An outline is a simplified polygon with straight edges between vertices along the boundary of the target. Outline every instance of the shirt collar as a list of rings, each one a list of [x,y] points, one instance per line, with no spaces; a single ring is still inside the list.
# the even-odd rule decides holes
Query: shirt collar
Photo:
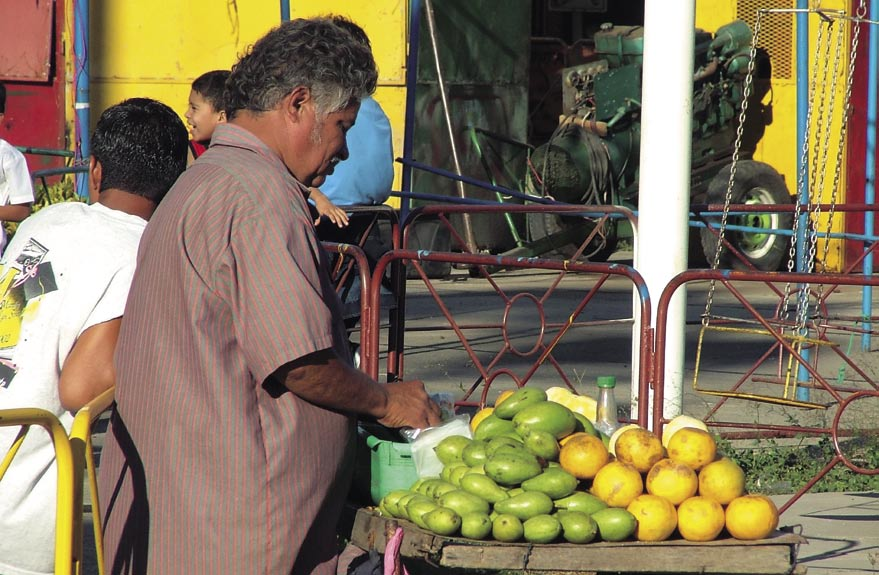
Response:
[[[211,147],[219,146],[234,147],[252,152],[263,158],[287,178],[292,185],[299,187],[303,191],[307,190],[306,186],[296,179],[290,172],[279,156],[267,146],[264,142],[251,132],[240,126],[228,122],[220,124],[216,127],[211,140]]]

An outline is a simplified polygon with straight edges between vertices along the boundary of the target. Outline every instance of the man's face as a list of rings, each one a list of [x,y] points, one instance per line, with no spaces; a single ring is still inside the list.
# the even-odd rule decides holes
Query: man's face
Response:
[[[309,112],[311,125],[308,145],[300,163],[302,174],[295,174],[302,183],[310,187],[318,187],[325,181],[325,177],[332,173],[334,165],[348,157],[348,151],[346,143],[346,133],[354,124],[359,107],[359,102],[340,111],[332,113],[321,119],[316,118],[313,108]]]
[[[187,109],[185,116],[190,129],[189,130],[193,140],[201,143],[205,143],[209,142],[213,134],[216,125],[224,121],[225,114],[214,110],[213,106],[197,91],[191,90]]]

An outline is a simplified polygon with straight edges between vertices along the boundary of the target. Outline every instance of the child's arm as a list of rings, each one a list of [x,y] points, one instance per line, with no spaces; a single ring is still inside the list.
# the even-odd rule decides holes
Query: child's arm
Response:
[[[27,218],[31,213],[31,203],[26,203],[22,204],[13,204],[4,206],[0,206],[0,221],[15,222],[20,222]]]
[[[313,187],[309,189],[309,196],[313,201],[319,216],[325,216],[334,224],[341,228],[348,226],[348,217],[346,212],[334,204],[318,189]],[[319,225],[320,217],[315,221],[315,225]]]

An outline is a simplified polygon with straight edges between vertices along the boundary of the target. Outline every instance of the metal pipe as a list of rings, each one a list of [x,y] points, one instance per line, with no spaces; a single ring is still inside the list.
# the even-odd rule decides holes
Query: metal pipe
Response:
[[[74,18],[75,30],[74,34],[75,118],[76,132],[77,136],[75,161],[81,165],[85,165],[89,161],[90,151],[90,130],[89,57],[88,53],[89,43],[89,0],[74,0]],[[78,195],[84,198],[88,197],[87,173],[77,174],[75,190]]]
[[[409,9],[409,28],[408,49],[406,65],[406,97],[403,146],[403,160],[410,160],[413,155],[414,144],[415,110],[417,79],[418,51],[420,39],[421,0],[410,0]],[[401,189],[404,193],[411,193],[412,167],[404,161],[402,170]],[[400,220],[405,220],[411,208],[409,198],[404,196],[401,200],[400,213]]]
[[[802,178],[802,188],[799,192],[798,203],[803,204],[809,204],[809,175],[807,167],[808,157],[804,157],[800,152],[808,147],[807,137],[808,131],[807,123],[809,100],[809,25],[808,0],[797,0],[797,8],[803,10],[796,13],[796,111],[797,172]],[[796,271],[805,273],[806,241],[806,236],[809,223],[809,213],[802,213],[797,223],[796,254]]]
[[[450,114],[447,95],[443,78],[438,49],[438,44],[436,36],[436,28],[432,0],[424,0],[430,41],[433,53],[437,77],[437,86],[440,93],[449,140],[454,168],[457,175],[462,175],[455,139],[454,129]],[[462,221],[464,228],[464,236],[467,249],[472,253],[477,253],[477,246],[469,214],[463,214]],[[466,198],[463,182],[459,180],[456,184],[458,196],[462,198]]]
[[[879,29],[875,25],[870,27],[870,33],[867,54],[869,59],[868,64],[868,82],[865,164],[865,186],[864,201],[868,204],[875,204],[876,178],[877,139],[879,132],[877,122],[877,107],[879,107],[879,51]],[[861,343],[862,351],[870,351],[871,343],[870,329],[871,325],[869,319],[872,315],[872,286],[864,286],[862,294],[862,310],[865,332],[862,336]],[[875,214],[872,210],[864,213],[864,235],[870,236],[874,235]],[[869,251],[863,261],[863,273],[866,278],[873,275],[873,255],[869,245],[865,247]],[[879,0],[870,0],[870,20],[879,20]]]
[[[661,293],[670,279],[687,269],[688,233],[692,145],[693,78],[695,33],[695,0],[681,0],[674,2],[647,0],[645,6],[641,160],[639,182],[639,235],[635,253],[635,267],[642,272],[650,293]],[[667,418],[681,413],[683,400],[684,343],[686,295],[683,291],[678,293],[669,308],[668,346],[665,378],[667,391],[662,409]],[[638,357],[638,348],[633,344],[633,379],[641,363],[651,359]],[[637,397],[632,393],[632,416],[643,401],[650,401],[649,397]]]
[[[290,20],[290,0],[280,0],[280,12],[281,22],[286,22]]]

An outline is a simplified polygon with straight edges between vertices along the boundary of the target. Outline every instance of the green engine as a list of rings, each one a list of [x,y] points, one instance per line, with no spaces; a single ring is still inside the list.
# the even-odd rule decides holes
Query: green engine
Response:
[[[581,204],[637,206],[641,120],[641,82],[643,58],[643,27],[604,24],[594,36],[594,57],[586,63],[562,70],[562,91],[563,113],[551,138],[532,152],[528,186],[532,192],[564,202]],[[693,108],[692,201],[699,202],[723,203],[747,75],[752,35],[749,27],[744,21],[735,21],[720,28],[714,35],[701,30],[696,30]],[[768,60],[762,51],[758,51],[750,100],[751,114],[746,124],[740,152],[740,158],[749,159],[765,127],[765,114],[761,113],[761,102],[768,88]],[[583,227],[582,219],[536,214],[529,218],[529,229],[534,239],[550,236],[574,225]],[[618,233],[616,224],[608,224],[584,256],[601,260],[613,251]],[[760,268],[776,268],[779,261],[761,261],[760,254],[745,253]],[[723,185],[723,197],[709,197],[712,178]],[[761,234],[768,242],[778,244],[773,251],[781,253],[779,236]],[[791,200],[785,188],[774,195],[783,203]],[[583,234],[592,230],[585,225]],[[713,244],[704,247],[713,251]]]

